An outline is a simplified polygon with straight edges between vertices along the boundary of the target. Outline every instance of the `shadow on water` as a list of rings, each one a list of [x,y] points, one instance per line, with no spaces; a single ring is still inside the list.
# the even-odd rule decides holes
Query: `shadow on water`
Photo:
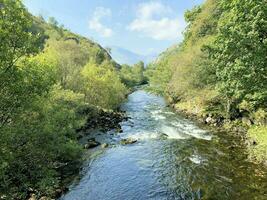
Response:
[[[196,199],[255,199],[260,200],[267,199],[267,181],[266,170],[259,166],[247,161],[244,147],[238,143],[238,138],[226,133],[212,133],[199,127],[192,122],[176,115],[171,109],[166,107],[163,98],[139,90],[130,95],[128,102],[121,106],[127,113],[131,119],[121,124],[123,128],[123,133],[113,137],[120,138],[134,138],[139,141],[135,144],[123,146],[118,143],[114,147],[103,150],[95,150],[99,155],[85,165],[82,177],[78,183],[74,184],[69,193],[63,196],[61,200],[117,200],[124,199],[128,200],[143,199],[169,200]]]

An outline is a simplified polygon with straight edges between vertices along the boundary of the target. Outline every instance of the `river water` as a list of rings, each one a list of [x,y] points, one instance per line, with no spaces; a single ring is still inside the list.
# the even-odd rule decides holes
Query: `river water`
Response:
[[[244,199],[250,200],[254,199],[261,200],[267,200],[267,181],[266,170],[261,166],[250,163],[246,158],[245,148],[238,142],[239,138],[230,135],[226,133],[214,133],[199,127],[194,123],[174,113],[171,109],[166,106],[163,98],[147,93],[141,89],[129,95],[127,102],[121,106],[131,119],[122,123],[123,133],[117,134],[109,133],[111,138],[108,142],[114,144],[107,149],[96,148],[93,153],[97,155],[92,158],[85,164],[81,175],[81,179],[72,185],[69,192],[62,197],[61,200],[160,200],[204,199],[217,200],[240,200]],[[128,145],[120,145],[119,140],[123,138],[133,138],[138,140],[136,143]]]

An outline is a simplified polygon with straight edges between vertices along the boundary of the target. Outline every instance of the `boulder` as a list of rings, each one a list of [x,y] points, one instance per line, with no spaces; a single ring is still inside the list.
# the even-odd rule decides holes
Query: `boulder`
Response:
[[[212,116],[209,116],[205,119],[205,122],[206,124],[213,124],[214,126],[217,126],[217,120],[213,117]],[[215,123],[216,123],[216,124]],[[214,124],[215,124],[215,125]]]
[[[118,129],[117,127],[117,132],[120,133],[124,132],[123,131],[121,127],[119,127]]]
[[[49,200],[51,199],[45,196],[42,197],[38,200]]]
[[[212,117],[208,116],[205,120],[206,123],[209,124],[213,121]]]
[[[83,134],[78,134],[77,137],[78,140],[82,138],[83,136]]]
[[[132,138],[128,138],[127,139],[123,139],[119,142],[123,145],[130,144],[132,144],[137,142],[137,140]]]
[[[167,134],[163,133],[160,135],[161,140],[162,139],[167,139],[169,136]]]
[[[92,141],[96,141],[96,139],[94,138],[93,138],[86,139],[89,141],[87,142]]]
[[[84,145],[85,150],[86,149],[93,148],[100,145],[100,143],[99,142],[94,139],[96,138],[91,138],[90,140],[89,138],[87,144]]]
[[[31,194],[30,198],[27,200],[37,200],[36,195],[37,194]]]
[[[109,145],[106,143],[102,143],[104,144],[101,144],[102,149],[103,148],[107,148]]]
[[[243,117],[242,119],[242,123],[250,127],[252,125],[252,121],[248,118],[247,117]]]
[[[68,191],[69,191],[69,188],[64,186],[60,188],[58,188],[55,190],[55,194],[56,198],[58,198]]]

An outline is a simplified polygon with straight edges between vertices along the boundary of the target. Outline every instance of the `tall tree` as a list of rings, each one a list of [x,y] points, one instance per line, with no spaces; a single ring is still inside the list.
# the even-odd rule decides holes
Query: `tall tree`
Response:
[[[30,15],[27,11],[23,5],[20,0],[1,0],[0,15],[0,39],[1,43],[0,48],[0,65],[1,73],[5,72],[14,66],[19,59],[24,56],[33,54],[38,52],[41,46],[36,44],[40,42],[40,34],[34,34],[31,30],[32,24],[32,20]]]
[[[32,82],[35,75],[40,76],[35,73],[38,67],[21,60],[27,56],[35,54],[42,48],[41,41],[43,37],[38,33],[32,32],[32,20],[30,15],[22,4],[20,0],[1,0],[0,15],[0,39],[1,43],[0,48],[0,99],[1,97],[0,106],[0,126],[9,120],[11,113],[18,107],[22,105],[22,101],[26,102],[29,97],[33,95],[33,91],[28,89],[37,84]],[[28,68],[19,66],[19,62],[23,65],[27,64]]]
[[[243,100],[254,101],[255,104],[261,104],[267,100],[266,88],[267,82],[267,8],[265,0],[249,0],[245,1],[241,0],[235,0],[231,1],[223,0],[220,5],[225,12],[223,14],[219,23],[219,32],[216,39],[214,48],[211,48],[210,52],[214,60],[214,64],[217,69],[216,73],[219,80],[218,87],[226,97],[228,102],[227,107],[228,112],[239,103]]]

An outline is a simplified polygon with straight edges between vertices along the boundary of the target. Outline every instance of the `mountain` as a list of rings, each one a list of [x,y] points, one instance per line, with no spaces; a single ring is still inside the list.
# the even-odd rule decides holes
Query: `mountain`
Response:
[[[146,64],[147,64],[152,61],[157,57],[157,54],[153,53],[153,54],[146,55],[142,55],[138,54],[126,49],[116,46],[111,46],[111,55],[114,60],[118,63],[121,64],[125,64],[132,65],[138,62],[138,61],[142,61]]]

